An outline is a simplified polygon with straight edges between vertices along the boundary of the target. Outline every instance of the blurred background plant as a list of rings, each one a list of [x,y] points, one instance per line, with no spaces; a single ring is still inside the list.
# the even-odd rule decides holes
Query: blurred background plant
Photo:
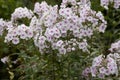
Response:
[[[91,49],[91,55],[88,55],[90,56],[78,54],[82,52],[81,51],[75,52],[65,55],[61,55],[57,56],[57,54],[54,54],[54,58],[52,54],[45,54],[41,55],[38,50],[33,44],[34,44],[32,40],[28,41],[22,41],[21,44],[20,44],[16,46],[12,44],[8,44],[4,43],[4,37],[0,36],[0,58],[7,56],[9,57],[9,61],[5,64],[2,62],[0,62],[0,80],[44,80],[84,80],[86,79],[82,78],[81,73],[84,68],[91,65],[92,59],[96,56],[100,54],[104,54],[107,55],[107,51],[110,47],[111,43],[113,43],[115,40],[120,38],[120,27],[119,29],[120,23],[120,9],[114,10],[116,9],[111,8],[108,11],[104,9],[104,8],[100,6],[100,1],[98,0],[91,0],[92,5],[92,9],[96,10],[97,11],[102,11],[108,23],[108,26],[106,31],[104,34],[100,34],[99,36],[96,34],[97,37],[93,37],[92,42],[95,42],[90,44],[94,45],[93,46]],[[26,7],[33,10],[33,9],[35,2],[40,2],[44,0],[0,0],[0,17],[4,19],[10,19],[11,15],[15,9],[16,8],[21,6],[22,7]],[[63,0],[45,0],[47,3],[52,5],[59,4],[59,6],[62,1]],[[119,80],[118,77],[114,79],[111,80]],[[91,79],[94,80],[101,80],[99,79]],[[85,56],[88,56],[86,58],[85,57]],[[91,42],[91,41],[92,40],[88,41]]]

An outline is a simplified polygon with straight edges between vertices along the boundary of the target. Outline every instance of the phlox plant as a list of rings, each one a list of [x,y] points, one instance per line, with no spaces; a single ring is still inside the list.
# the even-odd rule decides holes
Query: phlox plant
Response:
[[[4,37],[4,42],[8,44],[12,44],[19,49],[14,54],[19,56],[15,61],[11,61],[8,57],[2,58],[1,61],[6,64],[11,65],[10,63],[16,64],[19,62],[21,63],[15,68],[9,66],[9,72],[11,80],[15,78],[17,73],[19,74],[17,79],[20,80],[95,80],[104,79],[106,80],[111,78],[119,80],[119,68],[120,64],[119,61],[120,57],[119,52],[120,54],[119,27],[118,29],[120,19],[119,14],[120,0],[99,0],[96,6],[94,0],[62,0],[61,5],[49,5],[44,1],[40,3],[36,2],[34,6],[34,10],[31,10],[25,7],[19,7],[15,9],[15,10],[11,15],[11,19],[9,20],[0,19],[0,35]],[[94,6],[100,7],[100,10],[94,9]]]

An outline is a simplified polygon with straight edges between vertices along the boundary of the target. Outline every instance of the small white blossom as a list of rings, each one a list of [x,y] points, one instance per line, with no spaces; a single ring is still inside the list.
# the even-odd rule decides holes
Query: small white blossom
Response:
[[[16,37],[12,39],[12,43],[16,45],[17,44],[19,43],[19,38]]]
[[[8,63],[9,57],[7,56],[2,58],[1,57],[1,61],[5,64],[7,61]]]
[[[63,43],[62,39],[61,41],[60,39],[56,44],[56,46],[60,47]]]
[[[19,18],[19,19],[24,18],[28,18],[28,19],[32,18],[33,14],[31,10],[29,10],[25,7],[26,8],[18,7],[20,8],[16,8],[14,12],[12,14],[11,20],[15,20]]]

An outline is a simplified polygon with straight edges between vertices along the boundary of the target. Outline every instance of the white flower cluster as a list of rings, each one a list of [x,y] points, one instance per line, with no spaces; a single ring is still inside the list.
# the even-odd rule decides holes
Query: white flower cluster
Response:
[[[57,10],[58,12],[58,6],[57,5],[53,7],[48,5],[44,0],[41,4],[37,2],[35,5],[34,10],[35,13],[38,14],[39,18],[37,19],[34,18],[33,22],[34,21],[35,21],[36,19],[37,23],[36,25],[41,26],[44,22],[44,24],[46,27],[50,27],[54,25],[53,24],[58,20],[56,20],[58,16]],[[32,24],[32,23],[31,22],[31,24]]]
[[[14,12],[13,12],[11,16],[11,20],[13,21],[17,19],[26,18],[31,19],[33,15],[33,13],[30,9],[29,11],[25,6],[25,8],[19,7],[20,8],[16,8]]]
[[[110,56],[116,60],[117,62],[118,68],[120,65],[120,54],[119,53],[115,53],[113,54],[109,54],[109,56]]]
[[[86,78],[88,78],[89,74],[91,73],[91,69],[88,67],[84,69],[82,73],[82,76]]]
[[[92,64],[92,66],[91,67],[87,67],[85,70],[84,69],[82,74],[83,76],[84,77],[88,77],[90,74],[91,73],[93,77],[105,78],[105,77],[110,75],[114,75],[118,76],[119,67],[120,63],[120,41],[118,41],[116,42],[111,44],[111,46],[109,50],[111,53],[109,53],[105,58],[105,55],[99,55],[99,56],[94,58]]]
[[[90,0],[80,0],[80,2],[77,2],[77,0],[62,0],[62,2],[60,6],[62,8],[66,8],[67,6],[71,6],[72,8],[76,7],[76,4],[82,4],[82,5],[86,4],[90,6],[91,4]]]
[[[38,1],[35,5],[34,8],[34,13],[38,14],[41,18],[43,14],[44,13],[49,11],[49,7],[47,3],[44,1],[42,3],[41,1],[41,5]]]
[[[114,54],[110,54],[108,55],[107,55],[106,59],[105,56],[101,55],[95,58],[94,59],[92,63],[91,69],[91,73],[93,77],[105,78],[105,76],[114,75],[114,73],[117,77],[118,73],[118,70],[117,63],[114,57],[110,56]]]
[[[20,43],[20,39],[24,39],[27,40],[32,38],[34,34],[33,33],[33,29],[29,26],[24,25],[26,24],[18,24],[16,21],[19,19],[26,18],[31,19],[33,17],[33,13],[30,9],[29,11],[27,8],[18,7],[20,8],[16,8],[14,12],[13,12],[11,17],[11,21],[7,22],[6,23],[6,29],[8,32],[6,36],[5,35],[5,39],[4,42],[9,43],[7,42],[11,42],[16,45],[16,44]]]
[[[39,47],[40,52],[43,53],[49,49],[47,48],[51,48],[54,50],[56,50],[56,48],[59,52],[64,54],[68,52],[74,51],[80,49],[85,52],[86,51],[88,51],[87,46],[88,48],[87,39],[88,38],[90,38],[96,31],[105,33],[103,32],[105,31],[107,22],[104,19],[104,17],[101,12],[97,12],[92,10],[89,5],[83,5],[82,2],[77,2],[82,4],[77,4],[76,0],[63,0],[62,4],[60,5],[65,5],[65,7],[61,7],[58,11],[58,7],[57,5],[52,7],[52,6],[47,5],[47,3],[46,2],[38,3],[35,4],[34,12],[39,15],[38,19],[35,15],[32,19],[30,25],[33,30],[34,28],[35,34],[36,32],[34,39],[35,45]],[[72,4],[71,5],[71,7],[67,6],[68,3]],[[48,44],[49,43],[51,44]]]
[[[114,75],[118,76],[119,67],[120,63],[120,54],[118,53],[113,53],[115,54],[110,53],[109,56],[108,54],[106,58],[104,55],[99,55],[99,56],[94,58],[92,64],[92,66],[90,67],[85,68],[82,73],[82,76],[87,79],[89,80],[88,77],[92,75],[92,77],[97,77],[103,79],[104,79],[109,76]]]
[[[120,0],[101,0],[101,6],[102,6],[106,9],[108,9],[109,4],[114,4],[113,8],[114,7],[116,9],[118,9],[120,6]]]
[[[60,6],[62,8],[64,8],[70,5],[73,6],[74,6],[78,3],[77,2],[76,0],[62,0],[62,2]]]
[[[111,48],[109,50],[112,52],[116,52],[120,53],[120,40],[116,42],[111,44]]]
[[[2,35],[6,25],[6,22],[2,19],[0,19],[0,35]]]
[[[63,0],[61,4],[61,6],[59,10],[57,5],[54,6],[48,5],[44,0],[41,4],[37,2],[34,7],[34,11],[29,10],[26,8],[21,8],[23,7],[16,8],[12,15],[11,19],[12,21],[7,22],[7,29],[8,33],[5,38],[5,42],[11,42],[11,40],[13,44],[18,44],[20,41],[20,39],[24,39],[27,40],[31,38],[33,39],[36,46],[39,47],[40,52],[43,53],[49,52],[50,49],[55,50],[62,54],[73,51],[81,49],[83,52],[87,52],[89,51],[88,48],[89,44],[87,43],[87,39],[90,39],[96,32],[100,32],[104,33],[107,23],[104,18],[104,17],[101,12],[97,12],[92,10],[90,7],[90,1],[88,0],[82,0],[79,2],[78,2],[75,0]],[[26,18],[31,19],[29,26],[27,26],[23,24],[19,24],[14,20],[20,19],[22,18]],[[36,14],[38,15],[33,15]],[[70,3],[70,7],[69,5]]]
[[[33,37],[33,30],[29,29],[31,28],[27,26],[23,24],[22,24],[18,26],[17,27],[12,25],[12,23],[10,26],[10,23],[8,29],[7,27],[8,33],[5,38],[5,42],[10,42],[11,40],[13,44],[17,44],[21,41],[19,40],[21,39],[26,39],[26,40]],[[19,39],[19,38],[20,38],[20,39]]]

